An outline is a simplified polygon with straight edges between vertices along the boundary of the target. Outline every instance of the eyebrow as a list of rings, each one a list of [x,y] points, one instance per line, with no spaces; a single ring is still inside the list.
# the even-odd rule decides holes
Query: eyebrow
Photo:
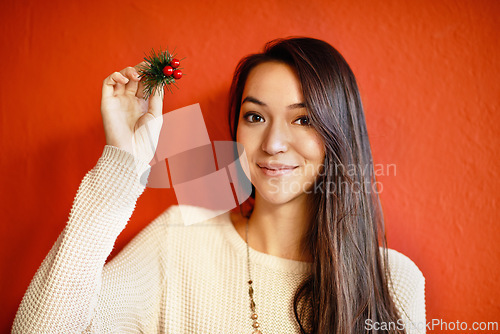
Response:
[[[244,98],[241,104],[243,105],[245,102],[249,102],[262,106],[268,106],[263,102],[261,101],[256,98],[251,96],[248,96]],[[306,108],[305,103],[301,102],[302,103],[297,103],[289,105],[287,108],[290,109],[295,109]]]

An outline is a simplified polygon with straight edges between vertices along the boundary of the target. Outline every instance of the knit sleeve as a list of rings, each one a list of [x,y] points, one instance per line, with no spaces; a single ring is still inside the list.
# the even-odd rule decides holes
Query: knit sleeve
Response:
[[[391,291],[401,319],[397,322],[400,328],[404,326],[407,334],[422,334],[426,332],[425,286],[425,279],[422,273],[412,260],[404,255],[394,250],[388,249],[388,256],[392,287]]]
[[[98,295],[98,301],[90,324],[84,333],[158,333],[164,321],[164,315],[161,307],[165,301],[166,276],[167,272],[163,241],[166,234],[165,224],[167,215],[161,215],[149,225],[140,233],[111,261],[104,267],[102,277],[102,286]]]
[[[135,208],[136,201],[145,188],[140,181],[141,171],[147,171],[147,163],[136,160],[132,154],[112,146],[106,145],[102,155],[94,168],[85,175],[76,194],[67,224],[35,275],[24,296],[15,318],[12,333],[81,333],[92,324],[101,301],[113,299],[115,303],[131,303],[122,290],[108,287],[121,275],[126,276],[131,272],[116,273],[118,267],[117,263],[103,271],[104,264],[112,249],[117,237],[124,228]],[[140,245],[145,238],[141,238],[133,246],[139,249],[138,253],[146,252],[147,248]]]

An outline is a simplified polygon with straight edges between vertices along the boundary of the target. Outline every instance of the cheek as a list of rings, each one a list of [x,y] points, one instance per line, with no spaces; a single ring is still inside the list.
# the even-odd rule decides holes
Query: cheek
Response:
[[[241,132],[242,130],[240,124],[241,124],[241,120],[240,119],[236,128],[236,141],[238,141],[239,143],[240,139]]]
[[[246,135],[244,127],[239,126],[237,129],[236,136],[236,141],[239,143],[244,144],[246,140]]]
[[[255,144],[256,140],[255,141],[255,136],[252,136],[252,135],[248,128],[244,126],[239,126],[237,130],[236,137],[236,141],[243,146],[246,155],[249,160],[251,160],[251,156],[254,149]]]
[[[242,144],[245,148],[246,149],[250,149],[251,147],[256,145],[257,141],[257,134],[255,130],[248,126],[242,125],[237,128],[236,139],[237,142]]]
[[[318,164],[322,164],[324,160],[325,154],[324,144],[319,135],[315,134],[309,134],[304,138],[303,138],[298,142],[300,146],[303,157],[310,163]]]

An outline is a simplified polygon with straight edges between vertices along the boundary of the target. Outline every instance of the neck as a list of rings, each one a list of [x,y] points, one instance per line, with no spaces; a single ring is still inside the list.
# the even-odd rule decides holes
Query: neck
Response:
[[[248,233],[248,239],[249,246],[258,251],[279,257],[298,261],[313,262],[309,253],[304,251],[303,242],[303,238],[309,228],[309,217],[307,209],[306,196],[301,196],[287,203],[277,205],[264,200],[257,193],[253,212],[248,221],[249,226]],[[245,226],[246,221],[242,220],[239,227],[235,224],[236,228],[244,240]]]

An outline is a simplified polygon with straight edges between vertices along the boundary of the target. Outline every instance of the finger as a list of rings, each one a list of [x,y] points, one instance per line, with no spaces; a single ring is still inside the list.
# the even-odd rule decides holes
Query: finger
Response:
[[[144,89],[145,91],[145,85],[143,80],[141,79],[139,82],[136,94],[136,97],[140,98],[144,98],[145,96]],[[163,88],[165,87],[158,87],[154,90],[157,92],[163,92]]]
[[[116,93],[117,90],[124,89],[124,85],[128,83],[129,79],[124,76],[120,73],[118,72],[114,72],[104,80],[103,85],[102,93],[103,97],[109,97]]]
[[[130,80],[129,81],[125,86],[125,93],[128,94],[135,95],[137,91],[139,80],[139,74],[135,68],[133,67],[128,67],[119,72]]]
[[[140,62],[142,63],[139,63],[133,67],[137,70],[135,71],[139,71],[144,67],[148,65],[148,62],[144,61]]]
[[[139,98],[144,98],[144,84],[142,80],[140,80],[139,83],[136,93],[136,96]],[[135,69],[140,73],[148,64],[146,61],[144,61],[134,66]]]
[[[144,98],[144,88],[145,86],[143,80],[141,80],[138,85],[137,91],[136,92],[136,96],[139,98]]]
[[[149,101],[148,112],[152,114],[153,116],[157,117],[162,116],[163,102],[163,98],[165,94],[164,92],[164,88],[162,86],[161,88],[157,90],[154,94],[150,96]]]

